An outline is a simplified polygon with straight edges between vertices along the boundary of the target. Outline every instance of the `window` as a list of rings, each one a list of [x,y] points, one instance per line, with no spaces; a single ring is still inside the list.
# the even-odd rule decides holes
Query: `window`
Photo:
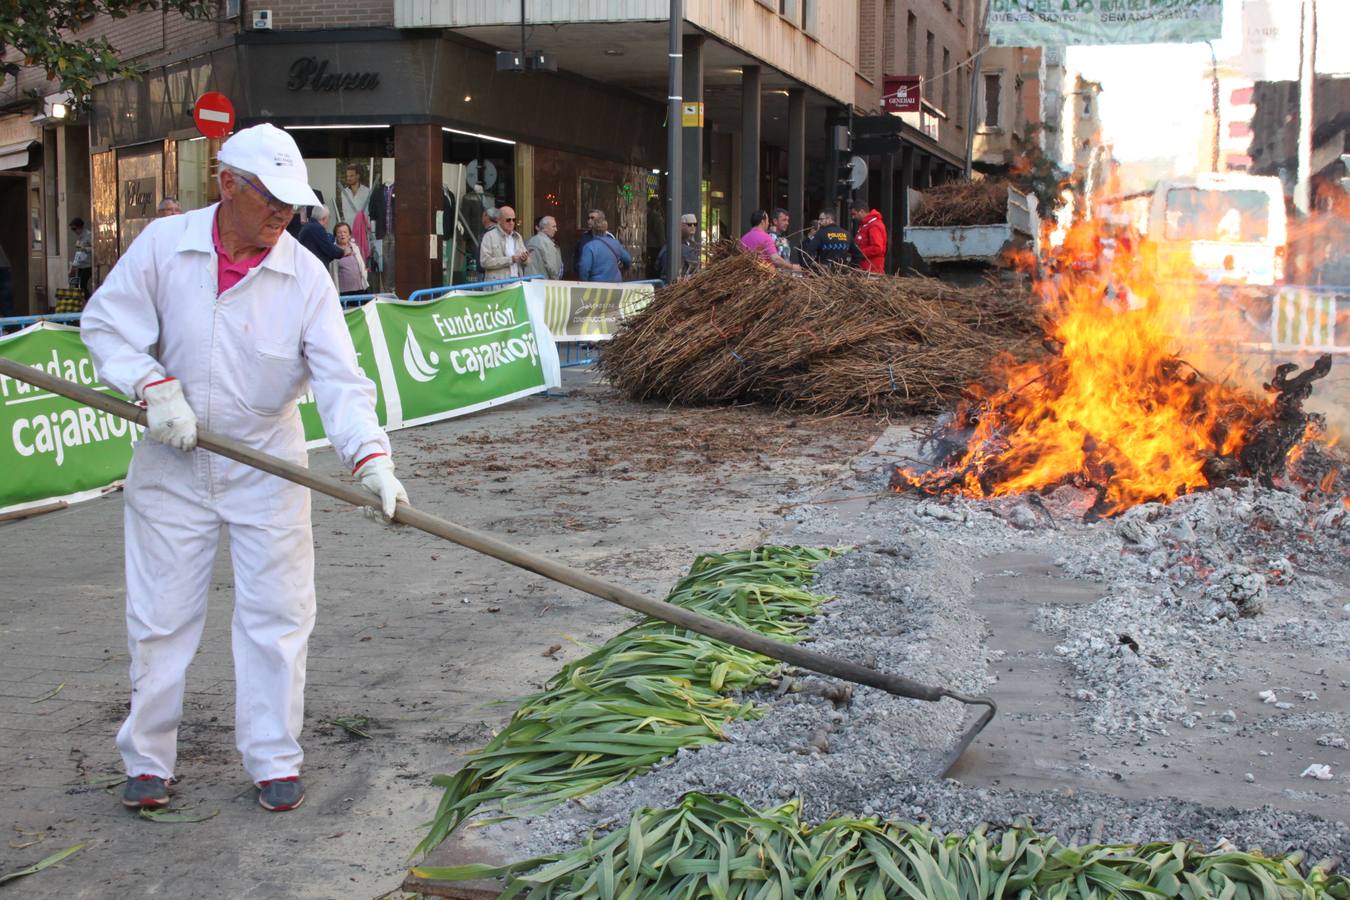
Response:
[[[935,78],[935,36],[930,30],[926,35],[925,50],[926,48],[925,81],[930,84]]]
[[[970,64],[960,66],[957,76],[957,95],[956,124],[957,128],[964,129],[966,122],[966,83],[970,74]]]
[[[803,15],[802,26],[803,30],[809,35],[815,35],[817,28],[817,19],[816,8],[817,0],[802,0]]]
[[[982,125],[986,128],[998,128],[1002,126],[1001,115],[1001,91],[1002,73],[985,73],[983,79],[984,96],[983,100],[984,111]]]
[[[919,70],[919,65],[917,57],[917,36],[918,30],[917,17],[910,11],[907,15],[906,29],[907,51],[905,74],[916,74]]]
[[[897,20],[897,0],[885,0],[884,7],[883,32],[883,50],[882,65],[884,74],[893,74],[897,72],[897,66],[898,62],[896,54],[897,34],[898,25]]]
[[[1249,122],[1236,121],[1228,123],[1228,132],[1229,136],[1238,138],[1245,137],[1250,137],[1252,134],[1252,128]]]
[[[945,112],[950,112],[951,91],[950,91],[952,75],[951,68],[951,55],[949,50],[944,48],[942,52],[942,74],[941,78],[942,84],[941,92],[942,98],[942,110]]]

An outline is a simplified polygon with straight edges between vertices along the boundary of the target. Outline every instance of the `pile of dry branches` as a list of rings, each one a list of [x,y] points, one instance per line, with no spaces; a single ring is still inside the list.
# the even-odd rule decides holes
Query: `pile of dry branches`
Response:
[[[931,279],[879,277],[850,272],[795,278],[777,274],[745,253],[712,263],[695,277],[658,291],[652,304],[637,316],[609,343],[599,365],[614,385],[633,398],[691,405],[755,401],[813,413],[863,412],[877,414],[930,411],[956,400],[964,388],[986,376],[993,357],[1006,351],[1022,359],[1038,351],[1042,332],[1040,311],[1030,295],[1003,287],[956,288]]]
[[[1008,181],[1004,180],[954,181],[922,191],[923,203],[911,216],[911,225],[944,227],[1000,224],[1006,222]]]

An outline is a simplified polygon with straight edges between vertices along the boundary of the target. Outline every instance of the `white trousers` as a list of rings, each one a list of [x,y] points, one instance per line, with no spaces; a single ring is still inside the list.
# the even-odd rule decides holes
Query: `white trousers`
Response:
[[[187,669],[196,652],[205,623],[211,574],[221,532],[228,527],[235,585],[232,642],[236,685],[235,708],[236,741],[245,769],[254,782],[299,774],[303,756],[300,745],[307,642],[315,621],[314,558],[308,491],[262,474],[257,484],[233,488],[224,500],[203,494],[190,476],[192,455],[156,445],[139,448],[128,479],[125,515],[128,644],[131,658],[131,709],[116,738],[129,776],[148,774],[169,778],[176,774],[178,726],[182,716]]]

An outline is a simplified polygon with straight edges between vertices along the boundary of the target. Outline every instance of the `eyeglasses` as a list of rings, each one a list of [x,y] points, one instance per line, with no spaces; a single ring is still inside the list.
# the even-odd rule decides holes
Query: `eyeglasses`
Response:
[[[245,178],[238,177],[237,180],[248,186],[258,194],[272,210],[279,212],[294,212],[297,206],[285,202],[276,197],[269,192]]]
[[[515,222],[517,218],[513,217],[501,217],[499,221],[506,222]]]

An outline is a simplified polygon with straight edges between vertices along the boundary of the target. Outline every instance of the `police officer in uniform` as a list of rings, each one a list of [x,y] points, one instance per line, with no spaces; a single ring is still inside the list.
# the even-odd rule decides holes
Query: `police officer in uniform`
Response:
[[[856,247],[852,244],[848,230],[837,224],[833,211],[827,209],[820,212],[812,235],[802,243],[800,250],[804,267],[815,270],[827,270],[836,266],[857,265],[860,260]]]

